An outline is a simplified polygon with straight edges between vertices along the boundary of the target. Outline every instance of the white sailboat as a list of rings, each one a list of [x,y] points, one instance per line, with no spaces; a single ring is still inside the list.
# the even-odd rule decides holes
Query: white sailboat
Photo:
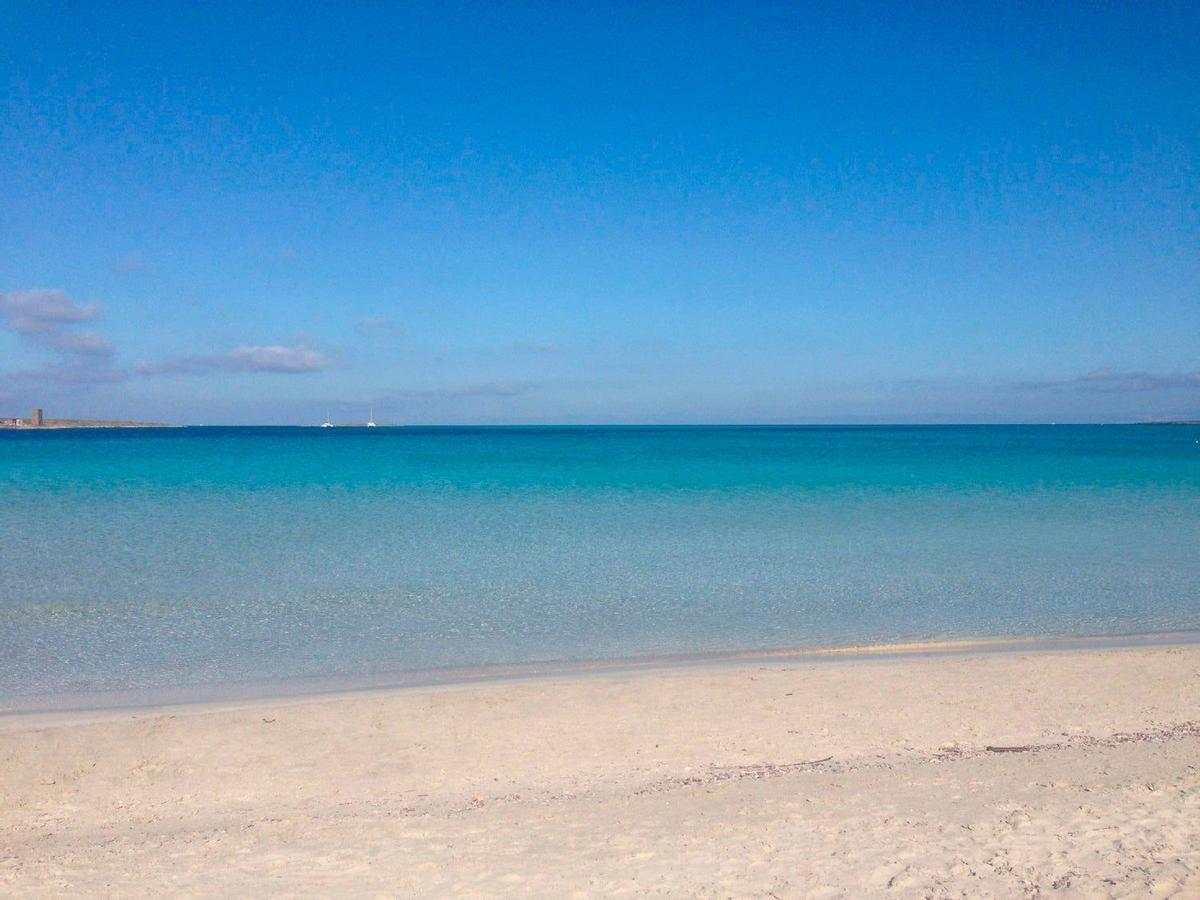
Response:
[[[371,428],[377,427],[373,414],[373,403],[370,408],[369,418],[366,424],[366,427]]]
[[[330,419],[328,412],[327,413],[326,420],[322,423],[321,428],[330,428],[334,427]]]

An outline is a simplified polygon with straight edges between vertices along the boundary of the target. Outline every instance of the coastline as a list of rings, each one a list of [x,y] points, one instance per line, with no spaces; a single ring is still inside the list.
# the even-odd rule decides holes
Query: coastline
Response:
[[[168,423],[130,422],[118,422],[79,420],[48,420],[39,425],[24,424],[18,425],[0,423],[0,429],[11,431],[29,432],[95,429],[173,429],[187,427]]]
[[[602,658],[389,671],[373,674],[305,676],[165,688],[138,688],[30,696],[0,700],[0,732],[33,721],[45,722],[130,713],[151,714],[190,708],[212,710],[268,703],[301,702],[306,700],[441,687],[551,678],[589,677],[598,675],[714,668],[743,665],[783,663],[841,664],[879,660],[984,654],[1074,652],[1200,645],[1200,630],[1173,630],[1169,631],[1067,636],[1011,637],[985,637],[838,646],[789,646],[694,653]]]
[[[10,892],[126,893],[383,892],[419,896],[565,896],[575,892],[627,895],[728,896],[1017,895],[1052,889],[1093,897],[1200,889],[1200,644],[1146,647],[902,653],[810,656],[570,675],[549,675],[164,709],[10,718],[0,732],[0,827],[5,835],[0,886]]]

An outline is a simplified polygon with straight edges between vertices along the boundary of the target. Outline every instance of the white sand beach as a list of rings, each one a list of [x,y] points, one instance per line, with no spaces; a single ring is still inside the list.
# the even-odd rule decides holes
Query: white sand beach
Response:
[[[800,897],[1199,896],[1200,892],[1200,646],[1149,648],[756,661],[645,671],[525,679],[154,710],[11,716],[0,721],[0,893],[10,896],[270,895]]]

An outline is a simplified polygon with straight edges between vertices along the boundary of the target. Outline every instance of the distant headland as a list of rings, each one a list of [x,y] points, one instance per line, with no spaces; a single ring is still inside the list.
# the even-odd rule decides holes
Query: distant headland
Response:
[[[170,424],[133,421],[88,419],[56,419],[46,418],[41,408],[36,408],[26,417],[0,417],[0,428],[15,429],[52,429],[75,428],[153,428],[176,427]]]

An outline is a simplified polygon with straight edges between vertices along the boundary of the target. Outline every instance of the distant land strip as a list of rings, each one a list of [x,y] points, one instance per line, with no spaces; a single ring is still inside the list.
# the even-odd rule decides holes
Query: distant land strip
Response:
[[[180,426],[163,423],[115,420],[83,419],[46,419],[41,425],[25,424],[16,424],[8,422],[0,421],[0,428],[35,431],[49,429],[84,428],[175,428]]]

